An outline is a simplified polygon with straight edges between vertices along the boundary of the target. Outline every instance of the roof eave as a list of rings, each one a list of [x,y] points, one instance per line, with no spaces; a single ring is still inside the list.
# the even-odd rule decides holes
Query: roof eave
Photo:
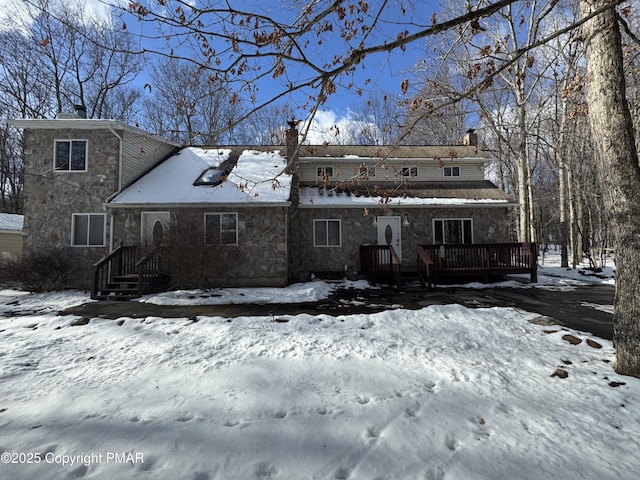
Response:
[[[185,203],[137,203],[133,202],[121,203],[104,203],[103,206],[107,209],[129,209],[133,208],[150,209],[187,208],[253,208],[276,207],[290,207],[291,201],[275,202],[268,202],[263,202],[213,202]]]
[[[49,130],[62,129],[92,130],[97,129],[115,129],[138,135],[142,135],[159,140],[165,143],[178,147],[182,145],[144,130],[113,119],[95,119],[74,118],[70,119],[13,119],[9,120],[9,124],[18,128],[27,129]]]

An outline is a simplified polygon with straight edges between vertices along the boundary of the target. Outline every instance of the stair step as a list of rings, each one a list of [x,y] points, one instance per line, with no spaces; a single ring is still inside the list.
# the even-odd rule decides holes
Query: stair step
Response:
[[[113,277],[113,282],[116,283],[129,283],[133,282],[137,283],[139,277],[137,273],[136,274],[118,275]]]

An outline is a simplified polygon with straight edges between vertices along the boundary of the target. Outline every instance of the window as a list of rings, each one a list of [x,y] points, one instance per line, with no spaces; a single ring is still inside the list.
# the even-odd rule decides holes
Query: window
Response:
[[[460,244],[473,243],[472,226],[472,219],[433,219],[433,232],[434,244]]]
[[[106,214],[72,214],[72,246],[95,246],[99,247],[105,245],[105,236]]]
[[[54,150],[54,169],[58,171],[86,171],[87,163],[87,140],[56,140]]]
[[[237,213],[205,213],[205,243],[215,245],[237,245],[238,241],[238,230]]]
[[[410,167],[402,167],[402,176],[407,177],[417,177],[418,175],[418,167],[414,166]]]
[[[458,166],[448,166],[443,168],[443,173],[444,177],[459,177],[460,175],[460,167]]]
[[[211,186],[215,186],[221,183],[225,180],[226,173],[223,169],[217,168],[208,168],[199,176],[194,185],[201,186],[199,185]]]
[[[365,179],[372,178],[376,176],[376,167],[374,166],[366,166],[365,164],[361,164],[356,173],[361,178]]]
[[[314,220],[314,246],[319,247],[328,247],[341,246],[341,220],[322,219],[320,220]]]
[[[317,167],[317,177],[324,179],[327,179],[334,176],[334,170],[333,166],[324,166],[320,167]]]

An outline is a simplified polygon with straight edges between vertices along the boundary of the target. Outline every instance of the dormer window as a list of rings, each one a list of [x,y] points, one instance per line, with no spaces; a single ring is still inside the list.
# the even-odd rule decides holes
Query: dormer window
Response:
[[[410,167],[402,167],[401,174],[402,172],[402,176],[407,177],[417,177],[418,175],[418,167],[414,166]]]
[[[333,166],[320,166],[322,167],[317,167],[317,177],[321,179],[326,179],[330,178],[334,176],[334,170]]]
[[[376,176],[376,167],[374,166],[368,166],[364,164],[362,164],[358,169],[357,173],[360,178],[366,179],[371,178]]]
[[[54,170],[59,171],[87,171],[87,140],[56,140],[54,148]]]
[[[217,167],[212,167],[204,171],[196,181],[193,185],[201,186],[215,186],[221,183],[225,180],[227,173],[225,170]]]
[[[459,177],[460,175],[460,167],[458,166],[447,166],[443,168],[443,173],[444,177]]]

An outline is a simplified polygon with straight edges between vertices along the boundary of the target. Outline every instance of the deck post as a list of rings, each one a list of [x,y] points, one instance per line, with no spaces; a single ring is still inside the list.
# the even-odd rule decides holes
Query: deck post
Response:
[[[531,253],[530,251],[531,259],[531,268],[530,283],[538,283],[537,274],[537,270],[538,266],[537,262],[538,250],[537,245],[534,241],[531,245]]]

